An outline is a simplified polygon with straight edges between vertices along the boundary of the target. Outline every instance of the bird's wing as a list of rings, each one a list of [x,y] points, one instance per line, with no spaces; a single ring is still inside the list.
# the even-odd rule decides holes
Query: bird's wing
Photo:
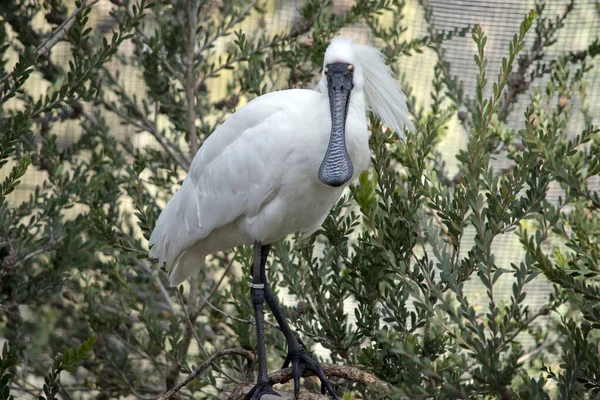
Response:
[[[168,268],[172,268],[177,259],[193,244],[207,237],[212,231],[234,221],[242,215],[252,216],[259,212],[261,206],[275,195],[282,175],[283,165],[278,165],[285,156],[276,144],[284,142],[289,143],[298,127],[292,122],[298,118],[290,118],[289,108],[295,108],[288,90],[259,97],[235,113],[205,141],[193,161],[189,172],[181,188],[168,203],[160,215],[149,242],[151,246],[150,256],[158,259],[160,264],[166,262]],[[296,90],[292,92],[306,92],[317,93],[312,91]],[[300,98],[309,94],[299,94]]]

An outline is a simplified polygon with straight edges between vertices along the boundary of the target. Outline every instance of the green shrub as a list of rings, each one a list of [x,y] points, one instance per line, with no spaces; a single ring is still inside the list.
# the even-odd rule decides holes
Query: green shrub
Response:
[[[195,371],[198,376],[175,396],[208,399],[239,398],[253,361],[254,335],[252,306],[247,285],[252,250],[244,247],[216,254],[184,290],[166,289],[166,275],[147,258],[147,239],[166,200],[177,190],[201,142],[238,106],[260,94],[287,87],[310,87],[319,73],[325,48],[342,27],[360,23],[367,26],[395,70],[399,58],[430,50],[437,55],[430,104],[422,107],[411,94],[409,103],[419,130],[403,144],[377,120],[370,118],[372,165],[338,202],[318,233],[309,238],[292,237],[274,244],[268,275],[274,287],[298,300],[287,312],[306,346],[322,345],[338,368],[325,364],[339,393],[349,398],[458,398],[547,399],[600,398],[599,196],[589,183],[600,174],[600,134],[587,107],[585,81],[600,50],[598,38],[586,50],[546,61],[545,49],[552,45],[574,3],[568,3],[563,17],[546,17],[542,1],[524,18],[497,72],[487,68],[486,35],[480,26],[405,40],[404,2],[359,0],[343,14],[334,14],[331,2],[308,0],[300,8],[301,19],[288,30],[273,36],[260,22],[269,7],[256,1],[244,2],[113,0],[111,35],[89,22],[97,0],[79,1],[72,11],[60,0],[29,2],[6,0],[0,7],[0,122],[0,330],[6,342],[0,361],[0,398],[156,398]],[[468,98],[445,59],[442,43],[452,37],[471,35],[476,44],[477,86],[475,98]],[[458,173],[450,175],[441,157],[441,140],[451,128],[468,132],[468,145],[456,155]],[[523,246],[518,262],[500,266],[492,244],[503,235],[515,235]],[[285,342],[277,329],[266,329],[271,371],[285,357]],[[527,290],[540,282],[548,286],[548,297],[541,309],[532,309],[527,302]],[[528,96],[524,125],[514,129],[508,121],[517,99]],[[23,203],[8,195],[27,192],[20,182],[27,173],[38,173],[40,183]],[[49,55],[60,38],[70,51],[69,62],[62,65]],[[45,36],[33,21],[42,14],[55,34]],[[509,168],[495,171],[492,161],[501,153],[511,161]],[[570,122],[580,115],[586,127],[572,136]],[[556,201],[547,196],[549,186],[560,186],[564,194]],[[481,287],[481,299],[467,294],[466,284]],[[47,93],[37,96],[36,85],[48,85]],[[9,64],[9,53],[18,51],[18,62]],[[509,286],[512,294],[504,297],[498,288]],[[531,47],[525,45],[526,35],[536,36]],[[404,88],[411,93],[410,76],[405,76]],[[259,21],[258,29],[247,26],[249,19]],[[541,76],[548,78],[544,86],[534,85]],[[426,3],[422,4],[428,21],[432,16]],[[458,113],[462,128],[451,123]],[[464,235],[474,233],[471,247]],[[75,133],[65,141],[65,130]]]

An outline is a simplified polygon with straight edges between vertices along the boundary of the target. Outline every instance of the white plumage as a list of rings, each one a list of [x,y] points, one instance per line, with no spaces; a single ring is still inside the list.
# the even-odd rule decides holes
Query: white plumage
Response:
[[[332,125],[326,79],[323,74],[317,90],[287,90],[270,93],[254,99],[231,116],[207,138],[195,156],[188,175],[180,189],[167,204],[160,216],[150,239],[150,256],[171,269],[170,284],[176,286],[198,271],[206,255],[242,244],[271,243],[293,232],[312,233],[318,229],[349,182],[339,187],[331,187],[320,181],[316,175],[327,148]],[[366,105],[403,138],[402,127],[414,128],[409,119],[403,94],[387,68],[380,52],[373,47],[358,45],[347,39],[334,39],[326,52],[324,65],[335,62],[351,63],[355,69],[346,123],[346,147],[354,167],[353,179],[368,167],[369,157]]]

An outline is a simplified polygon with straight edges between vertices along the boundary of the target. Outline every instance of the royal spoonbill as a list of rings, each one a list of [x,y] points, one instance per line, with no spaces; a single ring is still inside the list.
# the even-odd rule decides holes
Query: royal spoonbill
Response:
[[[257,384],[246,396],[246,400],[258,400],[265,394],[277,394],[268,383],[264,337],[263,305],[265,300],[272,311],[287,341],[288,351],[283,367],[293,366],[295,396],[299,394],[299,381],[303,371],[310,370],[322,381],[322,388],[339,400],[318,362],[310,358],[293,333],[280,310],[277,299],[266,280],[265,267],[272,243],[291,233],[301,232],[307,235],[317,231],[347,185],[368,167],[370,156],[368,143],[367,106],[400,136],[404,138],[404,127],[413,130],[402,91],[386,65],[384,57],[375,47],[356,44],[353,40],[338,38],[332,41],[325,53],[321,78],[316,90],[295,89],[279,91],[263,95],[253,100],[232,115],[206,139],[194,158],[187,177],[163,210],[149,241],[150,255],[171,270],[170,285],[176,286],[198,271],[206,255],[244,244],[254,244],[254,257],[250,287],[255,313],[259,373]]]

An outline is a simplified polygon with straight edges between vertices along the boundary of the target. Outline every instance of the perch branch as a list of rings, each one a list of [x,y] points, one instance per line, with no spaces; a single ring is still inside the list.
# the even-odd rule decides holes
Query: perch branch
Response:
[[[266,395],[261,398],[267,400],[331,400],[331,396],[325,395],[318,393],[314,393],[304,392],[300,393],[299,397],[295,399],[293,392],[283,391],[277,391],[280,397],[276,397],[272,395]],[[252,388],[251,384],[247,386],[241,386],[236,389],[226,400],[243,400],[247,392],[249,392]]]
[[[365,385],[370,385],[385,386],[386,384],[378,378],[373,375],[358,368],[340,365],[326,363],[322,363],[321,366],[325,374],[328,376],[345,379],[351,381]],[[289,382],[293,379],[293,371],[291,367],[289,367],[273,373],[269,375],[269,382],[273,384],[281,384]],[[303,376],[311,376],[314,374],[307,370]]]
[[[382,388],[386,388],[386,383],[369,373],[354,367],[324,363],[321,366],[325,374],[329,377],[335,377],[362,384],[363,385],[374,385]],[[292,368],[286,368],[268,375],[270,384],[283,384],[293,380]],[[227,400],[242,400],[247,392],[252,389],[252,385],[243,385],[236,388]],[[306,393],[302,393],[297,400],[321,400],[330,399],[328,395]],[[281,400],[289,400],[294,399],[293,393],[282,391],[278,391],[281,396]],[[304,377],[308,377],[314,375],[310,372],[305,370]]]

